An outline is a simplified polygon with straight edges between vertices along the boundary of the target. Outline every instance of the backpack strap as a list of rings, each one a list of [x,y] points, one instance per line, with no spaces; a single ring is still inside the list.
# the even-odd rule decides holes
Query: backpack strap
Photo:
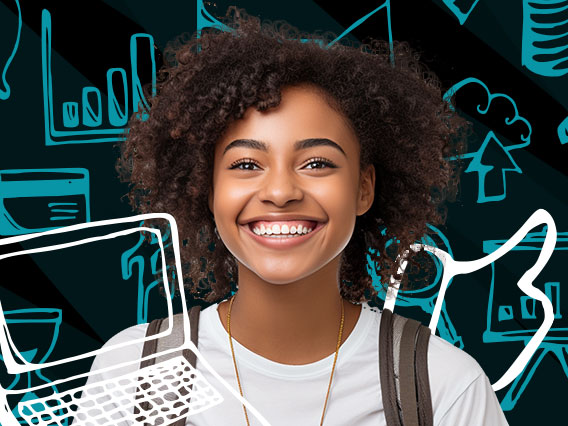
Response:
[[[388,426],[433,426],[432,406],[428,375],[427,352],[430,334],[430,330],[417,321],[394,314],[389,310],[382,310],[379,337],[379,369],[383,403],[386,421]]]
[[[173,326],[172,331],[169,335],[156,339],[152,339],[145,342],[142,351],[142,357],[180,346],[183,342],[184,337],[182,324],[183,320],[183,314],[178,314],[173,316]],[[198,343],[198,335],[199,317],[201,308],[198,304],[190,309],[189,316],[191,340],[197,348]],[[147,327],[146,338],[164,331],[168,328],[169,322],[167,318],[153,320]],[[145,360],[140,363],[140,368],[144,368],[174,357],[179,354],[173,353]],[[196,368],[196,354],[188,349],[183,349],[182,354],[188,361],[192,367]],[[186,422],[186,418],[182,418],[171,424],[171,426],[184,426]],[[148,401],[144,401],[140,405],[143,410],[147,411],[151,408]],[[191,383],[188,388],[191,390]]]

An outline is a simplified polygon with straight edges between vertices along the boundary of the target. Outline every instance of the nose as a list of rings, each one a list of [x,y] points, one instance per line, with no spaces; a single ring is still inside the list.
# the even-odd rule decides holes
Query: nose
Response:
[[[258,195],[259,199],[264,202],[270,202],[279,207],[282,207],[291,202],[301,200],[303,197],[303,191],[297,176],[295,176],[293,172],[281,169],[274,169],[265,173]]]

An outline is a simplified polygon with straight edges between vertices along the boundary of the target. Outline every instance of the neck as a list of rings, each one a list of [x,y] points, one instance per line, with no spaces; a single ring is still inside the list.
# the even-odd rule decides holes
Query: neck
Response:
[[[319,271],[306,278],[286,284],[273,284],[265,281],[243,266],[239,264],[239,290],[234,301],[231,314],[231,336],[251,351],[274,361],[286,364],[304,364],[317,361],[335,352],[341,317],[341,300],[339,290],[339,256]],[[360,310],[359,306],[344,301],[345,318],[342,342],[348,337],[358,318]],[[219,315],[226,329],[228,301],[219,305]]]

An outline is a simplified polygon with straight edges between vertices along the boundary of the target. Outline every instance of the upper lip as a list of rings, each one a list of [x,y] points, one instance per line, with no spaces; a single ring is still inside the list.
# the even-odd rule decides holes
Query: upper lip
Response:
[[[261,221],[278,221],[301,220],[319,222],[325,222],[325,220],[311,216],[300,214],[289,213],[285,214],[266,214],[261,216],[257,216],[250,218],[248,218],[240,222],[241,226],[252,222]]]

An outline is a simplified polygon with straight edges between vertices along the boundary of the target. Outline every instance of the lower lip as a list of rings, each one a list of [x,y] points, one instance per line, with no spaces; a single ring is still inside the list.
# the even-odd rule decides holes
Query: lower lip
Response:
[[[293,247],[297,245],[301,244],[309,239],[322,228],[326,224],[318,222],[315,228],[310,232],[301,236],[289,237],[276,238],[264,237],[258,235],[251,231],[248,224],[244,225],[240,225],[244,230],[248,234],[256,241],[263,245],[267,247],[274,248],[281,248],[283,249]]]

